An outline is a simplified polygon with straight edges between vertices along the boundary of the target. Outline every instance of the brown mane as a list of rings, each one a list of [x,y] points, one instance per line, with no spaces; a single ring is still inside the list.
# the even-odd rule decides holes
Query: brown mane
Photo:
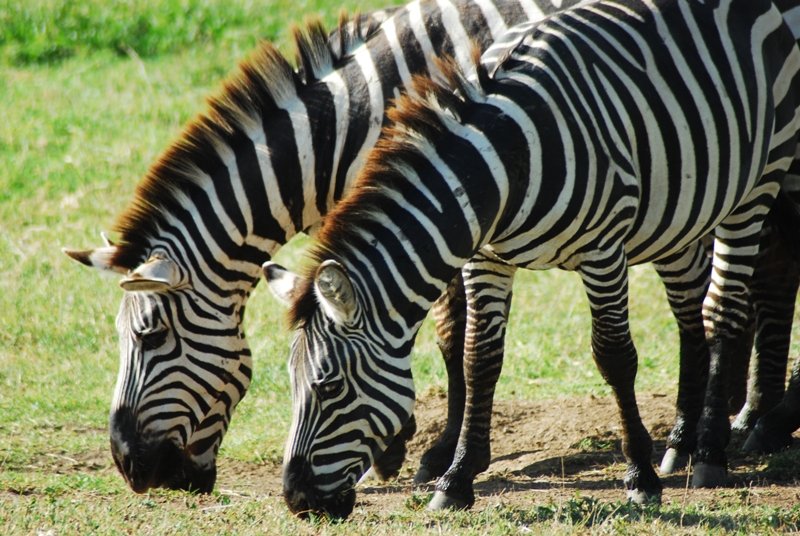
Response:
[[[326,216],[317,237],[318,242],[308,253],[310,261],[304,274],[308,282],[299,292],[289,311],[289,323],[294,328],[301,326],[313,315],[318,308],[313,281],[318,266],[326,259],[342,260],[339,252],[347,250],[352,243],[360,241],[358,230],[366,219],[371,219],[371,213],[380,212],[387,199],[385,191],[394,189],[401,190],[406,181],[401,170],[410,163],[423,158],[415,142],[420,137],[434,144],[447,132],[442,122],[445,115],[458,119],[465,108],[482,96],[489,79],[487,71],[480,63],[480,48],[473,45],[471,57],[478,77],[478,85],[468,81],[454,60],[448,57],[435,61],[440,73],[436,80],[428,76],[415,75],[412,80],[414,95],[403,93],[387,113],[391,123],[383,129],[380,139],[368,156],[366,163],[350,193]]]
[[[216,158],[218,146],[223,138],[233,133],[247,131],[259,118],[267,116],[276,107],[295,97],[299,89],[340,66],[347,60],[355,48],[377,32],[379,27],[370,17],[357,14],[352,22],[342,11],[337,30],[329,37],[322,23],[317,19],[306,20],[304,28],[292,27],[292,34],[297,52],[299,69],[296,73],[291,65],[270,42],[262,42],[250,56],[239,64],[235,73],[223,81],[217,94],[207,99],[207,111],[199,114],[184,126],[178,136],[151,167],[137,186],[133,197],[111,228],[119,234],[118,247],[110,263],[116,266],[132,269],[144,261],[150,239],[158,234],[164,215],[178,209],[185,190],[198,183],[198,164]]]

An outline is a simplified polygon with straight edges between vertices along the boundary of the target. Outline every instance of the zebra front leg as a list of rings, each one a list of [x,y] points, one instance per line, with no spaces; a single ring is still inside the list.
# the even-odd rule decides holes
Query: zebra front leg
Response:
[[[466,291],[467,317],[464,351],[464,371],[466,383],[466,404],[455,456],[450,467],[438,481],[435,493],[427,508],[433,510],[470,508],[475,500],[473,485],[476,475],[488,468],[490,461],[490,438],[492,403],[496,384],[501,371],[504,352],[504,339],[512,292],[513,278],[516,268],[487,258],[480,254],[462,269]]]
[[[592,355],[601,374],[612,389],[620,412],[623,433],[622,448],[628,465],[625,483],[629,500],[638,503],[644,503],[661,496],[662,486],[652,466],[653,442],[641,420],[636,400],[634,384],[638,365],[638,357],[631,337],[628,320],[628,293],[627,260],[623,249],[619,248],[603,259],[583,263],[579,269],[589,300],[592,316]]]
[[[421,459],[420,467],[414,478],[414,484],[421,484],[442,476],[452,463],[462,425],[466,396],[466,389],[464,375],[464,333],[466,328],[467,308],[462,274],[460,272],[453,280],[439,299],[434,303],[432,311],[436,326],[439,347],[445,362],[448,379],[448,412],[446,425],[437,442],[424,453]]]
[[[696,446],[696,429],[703,405],[709,358],[708,347],[703,329],[702,306],[710,278],[710,261],[705,249],[699,241],[680,251],[653,264],[666,289],[668,300],[679,330],[680,343],[679,352],[680,358],[679,381],[675,423],[667,439],[667,448],[660,467],[661,474],[671,474],[684,468]]]

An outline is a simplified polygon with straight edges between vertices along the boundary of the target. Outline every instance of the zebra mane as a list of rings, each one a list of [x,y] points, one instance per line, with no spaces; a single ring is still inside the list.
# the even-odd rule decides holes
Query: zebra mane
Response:
[[[478,46],[473,46],[471,55],[476,80],[470,82],[452,58],[435,59],[439,73],[435,80],[429,76],[415,75],[412,79],[413,93],[403,93],[387,114],[391,123],[384,128],[377,144],[371,151],[364,167],[351,191],[325,218],[317,236],[317,243],[308,254],[310,261],[304,272],[305,282],[297,291],[296,298],[289,310],[288,323],[294,329],[305,324],[319,307],[313,283],[317,268],[324,261],[330,259],[341,261],[339,252],[346,251],[355,244],[366,243],[360,232],[365,221],[375,220],[375,214],[384,212],[384,208],[396,204],[386,195],[387,191],[403,192],[410,186],[403,172],[424,157],[418,147],[420,143],[435,144],[447,134],[446,122],[459,121],[463,111],[472,103],[482,101],[489,82],[488,72],[480,62],[481,53]]]
[[[355,49],[379,30],[379,21],[385,14],[380,11],[378,17],[357,14],[351,21],[343,11],[336,30],[329,37],[320,19],[306,19],[304,28],[293,27],[292,32],[296,47],[299,68],[296,72],[287,59],[269,42],[261,42],[248,58],[239,63],[235,72],[221,83],[221,90],[207,99],[207,110],[188,122],[178,136],[151,167],[137,186],[133,196],[111,229],[120,236],[115,253],[109,262],[114,266],[132,269],[145,260],[150,239],[158,235],[165,215],[181,209],[192,190],[209,179],[201,170],[214,170],[230,151],[223,140],[237,134],[249,134],[261,127],[262,121],[297,97],[297,91],[344,64]]]

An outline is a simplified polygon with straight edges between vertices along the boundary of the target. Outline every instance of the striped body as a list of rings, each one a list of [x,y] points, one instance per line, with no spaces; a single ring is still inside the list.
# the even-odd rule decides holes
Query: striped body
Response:
[[[298,329],[290,360],[294,413],[285,459],[285,495],[292,511],[323,510],[333,515],[348,515],[354,501],[353,484],[409,417],[415,400],[408,357],[421,321],[450,279],[481,250],[510,265],[534,269],[561,268],[578,271],[585,285],[593,316],[592,348],[595,361],[617,397],[623,422],[623,450],[630,467],[625,481],[634,499],[660,494],[661,486],[649,462],[653,444],[639,417],[633,388],[637,361],[627,321],[627,266],[645,262],[678,262],[686,251],[698,251],[697,240],[713,230],[717,235],[710,291],[704,303],[714,371],[745,327],[747,312],[747,288],[757,252],[760,228],[795,153],[798,126],[796,78],[800,57],[789,29],[769,2],[735,0],[716,3],[623,0],[600,2],[560,14],[525,30],[498,62],[477,70],[477,86],[462,82],[456,72],[448,69],[449,89],[421,79],[412,98],[403,99],[391,118],[396,122],[371,157],[353,195],[336,207],[321,231],[316,265],[295,296],[292,317]],[[701,434],[700,457],[714,458],[719,445]],[[706,412],[715,419],[717,406]]]
[[[370,23],[341,24],[331,43],[319,25],[310,25],[298,39],[302,69],[297,74],[272,46],[262,45],[209,102],[210,110],[188,124],[179,138],[150,170],[115,226],[121,243],[69,255],[87,265],[126,274],[120,285],[127,291],[116,322],[120,338],[121,365],[110,418],[112,452],[121,472],[135,491],[162,486],[210,491],[214,484],[216,454],[235,408],[249,386],[253,361],[241,326],[246,302],[259,278],[262,264],[297,233],[316,227],[321,218],[350,187],[366,155],[378,139],[388,101],[398,95],[398,87],[416,73],[428,72],[432,56],[447,54],[461,55],[473,38],[484,48],[511,25],[531,19],[539,19],[556,8],[547,0],[424,0],[387,13],[377,12],[372,21],[384,21],[380,28]]]

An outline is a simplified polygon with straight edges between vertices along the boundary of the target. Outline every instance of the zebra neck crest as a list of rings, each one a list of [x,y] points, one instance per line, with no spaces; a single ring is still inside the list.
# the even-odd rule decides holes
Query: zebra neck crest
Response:
[[[229,143],[244,136],[249,138],[276,111],[286,108],[297,99],[299,90],[342,65],[359,46],[379,30],[379,20],[358,15],[351,21],[342,13],[337,30],[329,38],[323,25],[317,20],[307,20],[303,29],[293,28],[299,68],[295,71],[287,59],[269,42],[262,42],[248,58],[240,63],[236,72],[222,83],[220,91],[207,100],[208,109],[186,124],[176,139],[152,166],[138,185],[131,200],[111,229],[121,236],[111,260],[114,266],[132,270],[145,261],[150,244],[161,235],[161,230],[174,224],[173,215],[193,209],[198,191],[213,191],[219,176],[227,176],[226,164],[232,156]],[[221,224],[238,246],[244,245],[253,231],[251,222],[243,224],[235,218]],[[266,253],[272,253],[278,240],[269,239],[255,247]],[[257,262],[256,270],[269,256],[259,256],[248,261]]]

